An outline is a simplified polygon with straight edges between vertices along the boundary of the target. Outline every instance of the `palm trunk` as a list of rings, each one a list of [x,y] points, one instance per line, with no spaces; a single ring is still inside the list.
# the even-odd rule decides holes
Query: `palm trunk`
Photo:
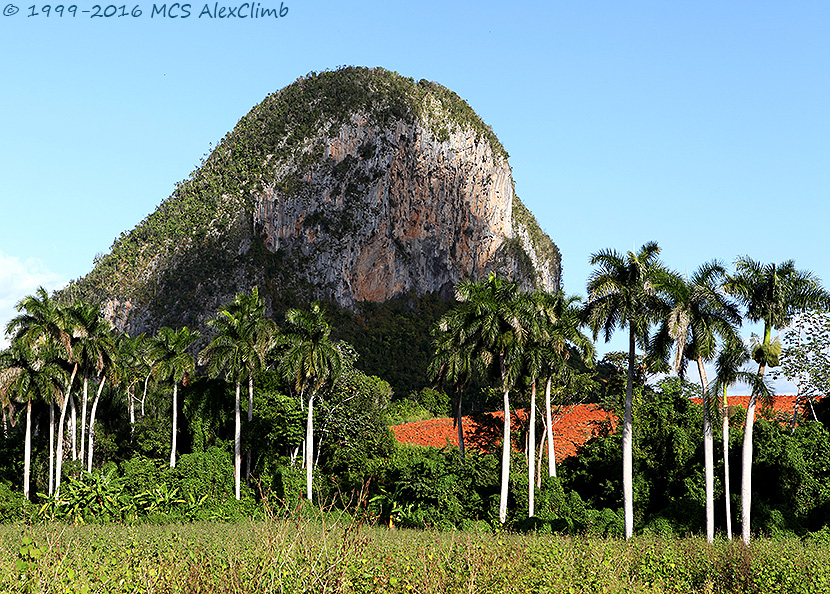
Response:
[[[69,398],[69,405],[71,413],[70,416],[70,421],[71,425],[70,430],[71,437],[72,457],[73,461],[78,460],[77,439],[77,410],[74,398]]]
[[[754,393],[750,398],[749,404],[747,409],[743,443],[742,458],[741,510],[742,528],[742,539],[747,546],[749,545],[751,532],[750,514],[751,506],[751,467],[753,451],[752,435],[757,397]]]
[[[94,448],[94,425],[97,408],[104,385],[106,381],[106,376],[103,376],[99,385],[90,415],[89,426],[89,444],[87,460],[87,472],[92,472],[93,454]]]
[[[234,469],[235,491],[235,498],[239,501],[241,498],[241,434],[241,425],[240,402],[241,385],[238,379],[236,383],[235,402],[235,426],[234,449]]]
[[[31,451],[31,422],[32,402],[30,398],[27,407],[26,429],[24,447],[24,482],[23,480],[24,495],[25,499],[30,500],[29,494]]]
[[[725,504],[726,524],[727,536],[730,541],[732,538],[731,513],[730,471],[729,473],[729,423],[728,412],[727,389],[724,385],[723,406],[723,438],[724,480]]]
[[[169,464],[169,468],[175,468],[176,462],[177,438],[177,383],[174,379],[173,397],[172,402],[172,427],[171,450]]]
[[[251,424],[253,417],[253,403],[254,395],[253,376],[251,372],[249,376],[248,389],[249,387],[248,411],[247,420],[249,425]],[[251,466],[251,450],[249,445],[246,454],[246,484],[250,486]]]
[[[703,421],[704,455],[705,495],[705,508],[707,541],[711,544],[714,540],[714,489],[713,432],[707,387],[708,383],[702,358],[698,357],[697,361],[703,392]]]
[[[50,402],[48,403],[49,409],[49,465],[48,488],[48,495],[51,497],[53,493],[54,483],[54,443],[55,433],[54,428],[55,422],[54,407],[54,403]]]
[[[508,492],[510,465],[511,443],[511,426],[509,396],[509,390],[506,385],[506,371],[502,365],[501,373],[502,379],[503,395],[504,420],[502,462],[500,496],[499,515],[500,523],[504,524],[506,520]]]
[[[551,383],[552,379],[550,375],[546,382],[545,396],[546,408],[546,421],[547,425],[546,430],[548,445],[548,467],[549,477],[556,477],[556,468],[555,451],[552,430],[551,393]]]
[[[74,382],[78,368],[78,364],[75,364],[72,373],[61,408],[60,419],[58,425],[57,448],[56,459],[55,482],[55,495],[59,494],[60,483],[62,475],[63,444],[65,419],[67,407],[72,405],[71,392],[71,388]]]
[[[633,536],[633,475],[632,470],[633,464],[632,431],[633,378],[635,359],[635,337],[633,329],[629,331],[629,355],[626,385],[625,406],[622,433],[622,458],[623,470],[622,474],[624,506],[624,527],[626,541]]]
[[[309,398],[308,405],[308,409],[306,433],[306,495],[308,500],[312,501],[312,486],[313,464],[313,402],[314,394],[312,393]]]
[[[135,385],[133,384],[127,391],[127,396],[129,404],[130,425],[131,433],[132,433],[134,428],[135,422]]]
[[[88,379],[86,375],[84,377],[84,383],[82,405],[80,433],[80,444],[81,444],[79,456],[81,467],[83,467],[85,456],[84,446],[87,416],[88,394]]]
[[[745,545],[749,545],[751,533],[750,515],[751,511],[751,495],[753,443],[752,436],[757,398],[757,394],[753,393],[750,398],[749,404],[747,409],[743,443],[742,462],[741,504],[742,536]],[[768,346],[771,338],[771,327],[765,324],[764,346]],[[758,376],[763,378],[765,371],[766,363],[759,364]]]
[[[541,441],[539,445],[536,472],[536,485],[537,489],[541,488],[542,462],[544,454],[547,437],[547,427],[543,432]]]
[[[143,420],[145,413],[145,404],[148,388],[148,383],[152,373],[147,373],[149,374],[145,377],[143,389],[143,394],[141,402],[141,416]]]
[[[462,414],[461,410],[462,406],[462,394],[459,388],[457,398],[457,406],[456,411],[457,429],[459,445],[459,454],[462,465],[464,464],[465,458],[465,450],[464,437],[462,425]]]
[[[536,435],[535,436],[536,414],[536,383],[534,380],[531,387],[531,398],[529,418],[528,447],[528,479],[529,483],[528,490],[528,502],[529,506],[528,517],[535,516],[535,477],[534,473],[535,469]]]

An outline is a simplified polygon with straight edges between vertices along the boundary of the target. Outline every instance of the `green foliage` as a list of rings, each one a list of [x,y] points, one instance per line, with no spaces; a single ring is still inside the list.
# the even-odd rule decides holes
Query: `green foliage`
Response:
[[[130,516],[134,509],[134,502],[125,490],[123,478],[117,475],[115,466],[111,465],[107,468],[90,473],[83,471],[78,479],[71,478],[61,485],[61,493],[57,496],[49,497],[40,512],[44,518],[62,520],[78,524],[107,522],[123,520]]]
[[[753,470],[765,479],[753,482],[753,512],[756,527],[763,533],[771,535],[783,533],[803,534],[807,531],[818,530],[827,524],[830,505],[830,432],[820,423],[809,421],[801,424],[791,434],[788,426],[758,418],[755,423],[754,434],[756,453]]]
[[[634,462],[635,524],[641,527],[652,525],[652,530],[662,522],[668,522],[676,533],[697,532],[702,525],[703,498],[702,453],[702,441],[699,435],[702,422],[702,407],[691,403],[688,398],[689,392],[694,393],[694,386],[675,379],[663,382],[658,390],[646,389],[640,398],[635,398]],[[585,445],[574,458],[567,459],[561,466],[566,487],[578,492],[589,507],[598,510],[605,508],[616,509],[621,505],[621,450],[619,433],[600,435]]]
[[[411,394],[409,398],[393,401],[384,413],[384,423],[389,426],[393,426],[397,425],[425,420],[434,418],[434,414],[418,402]]]
[[[429,330],[452,305],[452,301],[436,293],[420,296],[410,295],[383,303],[363,302],[356,305],[357,313],[331,308],[332,314],[333,337],[352,344],[359,356],[355,365],[365,373],[378,376],[389,382],[395,395],[392,399],[401,399],[430,385],[426,370],[432,351],[432,346]]]
[[[196,452],[182,455],[171,473],[171,477],[175,484],[181,487],[182,493],[192,495],[199,499],[207,495],[209,501],[219,503],[234,499],[233,464],[232,455],[228,449],[213,446],[202,452]]]
[[[171,424],[169,417],[159,418],[147,416],[135,422],[133,427],[132,442],[134,451],[142,456],[155,459],[163,459],[167,453],[169,455]]]
[[[720,540],[709,546],[703,539],[684,539],[644,536],[626,542],[603,538],[575,538],[544,534],[493,533],[478,523],[469,525],[476,530],[448,533],[370,528],[348,517],[303,509],[286,517],[255,522],[152,526],[0,526],[0,590],[11,592],[100,592],[124,594],[137,591],[198,592],[202,591],[391,593],[416,591],[426,594],[457,594],[474,591],[484,594],[511,592],[614,593],[630,592],[683,594],[694,592],[757,594],[784,592],[791,594],[823,594],[830,585],[830,554],[826,547],[791,539],[754,542],[750,548]]]
[[[388,522],[392,508],[401,508],[395,521],[401,527],[421,528],[428,527],[447,529],[471,520],[493,521],[497,517],[498,505],[498,459],[494,456],[468,452],[463,466],[455,449],[437,449],[403,445],[396,447],[387,466],[383,468],[377,483],[372,492],[375,496],[380,495],[369,508],[384,522]]]
[[[28,518],[35,512],[34,507],[32,503],[25,498],[21,492],[14,490],[6,483],[0,481],[0,524],[5,523],[18,522]]]

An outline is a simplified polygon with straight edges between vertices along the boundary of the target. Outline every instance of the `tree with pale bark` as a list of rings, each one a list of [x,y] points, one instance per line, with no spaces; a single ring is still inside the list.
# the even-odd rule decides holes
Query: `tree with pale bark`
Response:
[[[763,376],[745,370],[746,364],[751,360],[751,356],[746,347],[740,339],[724,341],[715,362],[715,377],[709,386],[708,391],[713,400],[722,398],[722,428],[725,506],[725,514],[727,538],[732,540],[732,523],[730,479],[729,446],[730,441],[729,434],[730,427],[729,423],[728,390],[732,385],[741,384],[749,386],[752,394],[757,394],[767,405],[772,406],[772,400],[773,392]]]
[[[687,360],[696,363],[702,388],[703,422],[705,514],[706,533],[708,542],[714,542],[714,442],[712,425],[713,405],[709,393],[705,366],[717,356],[719,339],[729,342],[739,341],[737,329],[742,319],[737,307],[720,288],[726,271],[718,261],[711,261],[700,266],[688,280],[674,275],[667,277],[667,287],[670,310],[661,325],[653,341],[652,348],[658,356],[666,358],[673,347],[675,357],[671,366],[673,372],[684,378]]]
[[[178,384],[186,386],[190,376],[195,372],[195,361],[193,357],[187,350],[199,336],[199,332],[191,330],[185,326],[177,330],[164,326],[158,330],[151,342],[151,356],[154,361],[153,372],[157,379],[166,381],[171,380],[173,385],[172,400],[172,422],[171,445],[169,464],[170,468],[174,468],[176,464],[178,417]]]
[[[270,320],[264,318],[264,306],[255,287],[250,294],[239,293],[233,301],[223,306],[215,317],[207,323],[217,331],[214,337],[199,355],[199,364],[207,364],[209,375],[214,378],[224,371],[228,381],[235,383],[234,421],[235,425],[234,444],[234,463],[235,495],[237,499],[241,499],[241,416],[240,407],[242,382],[247,380],[249,391],[249,422],[252,418],[254,379],[256,373],[264,367],[268,352],[275,346],[277,334],[276,325]]]
[[[283,335],[284,351],[280,354],[279,370],[283,377],[292,383],[302,399],[307,398],[307,414],[304,456],[306,471],[306,498],[312,500],[312,493],[314,458],[314,440],[313,407],[315,398],[336,383],[343,369],[343,357],[337,342],[331,338],[331,328],[319,303],[313,303],[309,310],[291,309],[286,312],[286,323]]]
[[[471,358],[480,369],[498,381],[503,395],[504,425],[502,447],[502,461],[499,515],[500,523],[506,522],[511,445],[511,415],[509,395],[521,373],[524,348],[527,343],[534,312],[529,296],[521,291],[517,283],[507,281],[492,274],[483,282],[465,281],[456,286],[455,296],[458,304],[439,321],[440,331],[458,330],[458,345],[462,348],[469,348]]]
[[[23,492],[26,499],[30,499],[31,449],[32,443],[32,408],[34,402],[43,401],[51,407],[53,403],[62,399],[62,390],[66,382],[66,373],[60,362],[55,345],[46,340],[30,346],[20,339],[12,340],[10,347],[0,352],[0,400],[4,401],[14,399],[26,405],[26,427],[25,431]]]
[[[658,258],[660,249],[655,241],[644,244],[637,252],[630,251],[625,254],[607,249],[593,254],[589,262],[595,267],[587,282],[588,298],[584,312],[585,318],[593,330],[594,340],[602,330],[607,343],[616,328],[629,328],[628,366],[625,397],[625,407],[621,433],[623,454],[622,471],[625,539],[633,537],[633,487],[632,428],[633,378],[635,362],[636,347],[648,348],[650,327],[666,316],[668,309],[665,286],[670,273]]]
[[[753,346],[752,357],[758,364],[758,376],[763,377],[767,367],[778,366],[781,349],[780,340],[773,342],[772,331],[782,329],[788,325],[796,314],[813,309],[827,309],[830,305],[830,297],[821,284],[820,280],[812,272],[797,270],[792,259],[778,264],[773,263],[765,264],[744,256],[736,259],[736,273],[728,277],[724,283],[725,290],[739,301],[746,309],[745,317],[752,322],[764,322],[763,338]],[[751,534],[752,435],[758,395],[753,393],[748,404],[744,433],[742,461],[741,511],[743,541],[749,545]]]

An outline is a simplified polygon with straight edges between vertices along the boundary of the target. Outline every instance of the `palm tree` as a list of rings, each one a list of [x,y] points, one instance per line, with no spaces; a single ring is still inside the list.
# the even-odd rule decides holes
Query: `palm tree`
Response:
[[[654,348],[661,356],[667,356],[669,345],[673,343],[675,347],[673,371],[683,377],[687,360],[696,362],[702,387],[704,455],[705,505],[707,540],[711,543],[714,539],[714,474],[713,449],[712,409],[709,397],[705,363],[711,361],[717,353],[718,336],[728,343],[738,340],[737,327],[742,319],[737,308],[719,289],[726,270],[718,261],[711,261],[700,266],[688,281],[680,277],[669,277],[669,302],[671,309],[668,316],[663,320],[654,340]]]
[[[112,383],[117,385],[120,381],[119,369],[115,364],[115,357],[116,351],[115,338],[112,332],[112,326],[100,316],[93,329],[94,334],[90,338],[90,346],[95,352],[101,364],[98,374],[100,378],[96,395],[91,408],[88,427],[88,449],[86,457],[87,472],[92,472],[94,445],[94,428],[98,406],[102,392],[108,378]]]
[[[560,291],[551,293],[540,291],[533,294],[534,305],[540,317],[540,323],[547,336],[545,344],[546,351],[543,359],[546,382],[545,392],[546,436],[548,451],[548,477],[556,477],[556,467],[552,428],[551,389],[554,377],[564,383],[568,382],[572,376],[572,370],[568,364],[572,351],[583,364],[593,366],[594,348],[593,342],[580,331],[582,310],[580,297],[575,295],[567,296]]]
[[[752,358],[759,364],[758,376],[763,377],[767,365],[777,367],[780,341],[777,348],[771,337],[772,329],[779,330],[789,324],[795,314],[812,309],[824,309],[830,306],[830,296],[823,288],[819,279],[809,271],[800,271],[795,268],[793,259],[777,264],[762,264],[744,255],[736,260],[736,274],[727,278],[723,287],[746,308],[746,318],[753,322],[764,322],[764,339],[753,349]],[[748,546],[750,538],[752,436],[757,395],[753,393],[748,406],[744,434],[742,458],[741,511],[743,540]]]
[[[235,423],[234,457],[235,495],[237,499],[241,499],[241,426],[240,405],[241,383],[247,379],[249,387],[249,421],[252,414],[253,386],[253,379],[256,372],[263,367],[267,352],[274,346],[276,327],[273,322],[261,316],[264,308],[259,298],[256,286],[250,295],[238,294],[233,301],[222,307],[215,318],[208,323],[218,331],[209,345],[202,350],[199,356],[200,364],[207,364],[210,377],[216,377],[224,370],[229,380],[235,383],[236,392],[234,413]]]
[[[658,258],[660,249],[655,241],[643,245],[637,253],[629,252],[625,255],[613,250],[603,250],[592,255],[590,264],[597,267],[590,275],[587,286],[589,300],[586,305],[584,315],[592,328],[595,340],[602,328],[607,343],[616,327],[629,328],[629,347],[624,416],[622,431],[624,522],[626,540],[633,536],[632,418],[633,379],[636,345],[646,348],[650,326],[665,316],[668,307],[663,298],[664,287],[670,274]]]
[[[117,336],[116,341],[116,362],[122,381],[129,417],[131,432],[136,422],[135,407],[136,400],[135,393],[136,385],[143,379],[142,358],[139,350],[143,334],[134,338],[125,333]]]
[[[321,304],[314,302],[309,311],[291,308],[286,314],[286,325],[284,337],[286,349],[281,357],[279,366],[281,373],[286,380],[292,381],[301,398],[307,397],[308,407],[305,446],[306,478],[306,495],[310,502],[312,498],[312,480],[314,459],[313,422],[313,403],[315,398],[324,388],[335,384],[340,376],[343,365],[343,358],[337,343],[330,338],[331,328],[326,320]]]
[[[764,378],[756,373],[747,372],[741,369],[750,361],[751,357],[742,340],[725,340],[717,358],[715,368],[716,376],[709,388],[709,393],[714,397],[722,393],[722,428],[724,476],[725,511],[727,535],[728,539],[732,540],[731,511],[731,501],[729,459],[729,423],[727,391],[729,387],[737,383],[742,383],[751,387],[752,393],[760,395],[766,404],[772,405],[772,393]]]
[[[32,408],[33,402],[41,400],[50,404],[60,398],[62,387],[66,381],[66,374],[57,357],[56,349],[46,341],[32,346],[19,339],[12,340],[10,348],[0,352],[0,396],[3,400],[10,399],[10,395],[16,395],[18,401],[25,402],[27,407],[24,452],[24,468],[23,489],[25,498],[29,500],[30,482],[32,421]]]
[[[437,382],[439,389],[443,389],[449,385],[455,393],[453,408],[454,425],[457,430],[461,463],[465,462],[465,449],[462,419],[462,398],[464,390],[472,378],[473,365],[472,356],[472,350],[469,345],[462,344],[460,339],[463,328],[450,326],[448,322],[445,326],[447,331],[442,331],[440,321],[432,328],[433,342],[433,355],[428,365],[428,372],[433,381]]]
[[[68,315],[70,319],[73,345],[72,350],[73,361],[79,365],[83,375],[83,391],[80,434],[80,453],[78,457],[83,465],[85,459],[84,444],[87,428],[92,426],[95,421],[91,419],[87,426],[88,392],[88,385],[91,378],[101,377],[105,369],[112,361],[114,350],[114,345],[111,333],[112,325],[103,317],[99,308],[93,305],[85,303],[76,303],[69,307]],[[99,383],[98,398],[103,385]],[[87,461],[90,469],[92,464]]]
[[[177,331],[165,326],[159,329],[151,343],[150,347],[154,361],[153,371],[156,378],[166,380],[171,379],[173,384],[172,409],[172,428],[170,462],[170,468],[174,468],[176,463],[177,439],[177,418],[178,406],[177,389],[179,383],[187,384],[187,378],[195,371],[195,362],[193,356],[186,351],[199,336],[199,331],[192,331],[185,326]]]
[[[511,442],[509,393],[521,372],[523,351],[529,335],[529,329],[533,316],[533,310],[529,297],[521,292],[517,283],[506,281],[491,274],[486,282],[464,281],[457,286],[455,296],[458,304],[439,321],[440,330],[446,332],[451,328],[458,329],[458,344],[470,349],[471,358],[484,370],[498,378],[503,395],[504,409],[504,423],[499,517],[502,524],[506,521],[508,483],[509,479]]]
[[[63,447],[63,425],[67,404],[77,371],[77,365],[71,366],[73,340],[71,332],[71,318],[69,310],[58,305],[43,287],[39,287],[35,294],[23,298],[16,307],[19,314],[7,324],[6,333],[30,347],[48,342],[54,346],[56,356],[65,361],[66,366],[73,369],[63,393],[58,425],[57,448],[57,456],[54,455],[54,410],[53,403],[49,402],[50,426],[49,471],[49,495],[53,493],[55,481],[59,486]],[[57,457],[57,472],[55,472],[54,458]]]
[[[253,355],[247,359],[248,371],[248,402],[247,420],[250,424],[253,419],[253,404],[254,398],[253,381],[254,375],[264,368],[267,355],[277,344],[278,332],[276,324],[271,320],[265,317],[265,301],[259,296],[258,289],[255,285],[250,293],[240,293],[228,306],[228,311],[233,315],[241,318],[249,328],[246,338],[249,342],[248,349]],[[246,477],[250,479],[251,465],[251,454],[250,449],[246,453]]]

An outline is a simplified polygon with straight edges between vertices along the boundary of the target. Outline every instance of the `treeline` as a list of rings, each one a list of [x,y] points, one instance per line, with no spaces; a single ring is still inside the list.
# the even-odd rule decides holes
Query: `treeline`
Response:
[[[561,293],[523,293],[515,283],[497,277],[459,284],[452,307],[430,299],[352,314],[327,310],[319,304],[287,310],[279,325],[268,318],[258,290],[240,294],[217,312],[198,350],[196,333],[185,327],[132,337],[116,333],[97,308],[81,303],[60,306],[44,289],[22,300],[7,330],[12,345],[0,354],[0,393],[3,405],[3,437],[0,463],[0,520],[54,518],[78,521],[161,521],[243,517],[304,500],[358,509],[389,525],[473,529],[498,526],[628,537],[635,532],[727,534],[740,521],[744,540],[752,533],[824,534],[830,509],[830,437],[823,422],[823,402],[815,403],[808,418],[773,419],[756,403],[770,400],[766,369],[783,370],[807,397],[826,392],[830,371],[825,350],[830,327],[825,311],[830,300],[816,277],[787,263],[765,265],[743,257],[731,272],[718,262],[707,263],[685,278],[660,263],[658,245],[649,242],[636,252],[601,251],[594,255],[587,300]],[[432,415],[453,415],[463,437],[462,417],[471,411],[504,408],[504,425],[491,428],[491,449],[432,449],[396,444],[387,425]],[[552,445],[557,407],[575,401],[600,402],[616,415],[578,454],[557,468]],[[601,334],[607,339],[617,328],[628,331],[630,350],[595,361],[593,343]],[[742,381],[754,391],[747,411],[727,406],[727,389]],[[738,334],[743,320],[764,322],[764,336],[747,346]],[[373,359],[360,361],[351,342],[369,343]],[[699,387],[683,380],[689,362],[699,368]],[[413,319],[413,308],[432,329],[428,340]],[[418,388],[395,394],[388,380]],[[530,411],[525,421],[512,414],[519,407]],[[657,384],[647,381],[659,373],[669,378]],[[788,328],[783,341],[771,335]],[[752,484],[752,469],[764,479]]]

